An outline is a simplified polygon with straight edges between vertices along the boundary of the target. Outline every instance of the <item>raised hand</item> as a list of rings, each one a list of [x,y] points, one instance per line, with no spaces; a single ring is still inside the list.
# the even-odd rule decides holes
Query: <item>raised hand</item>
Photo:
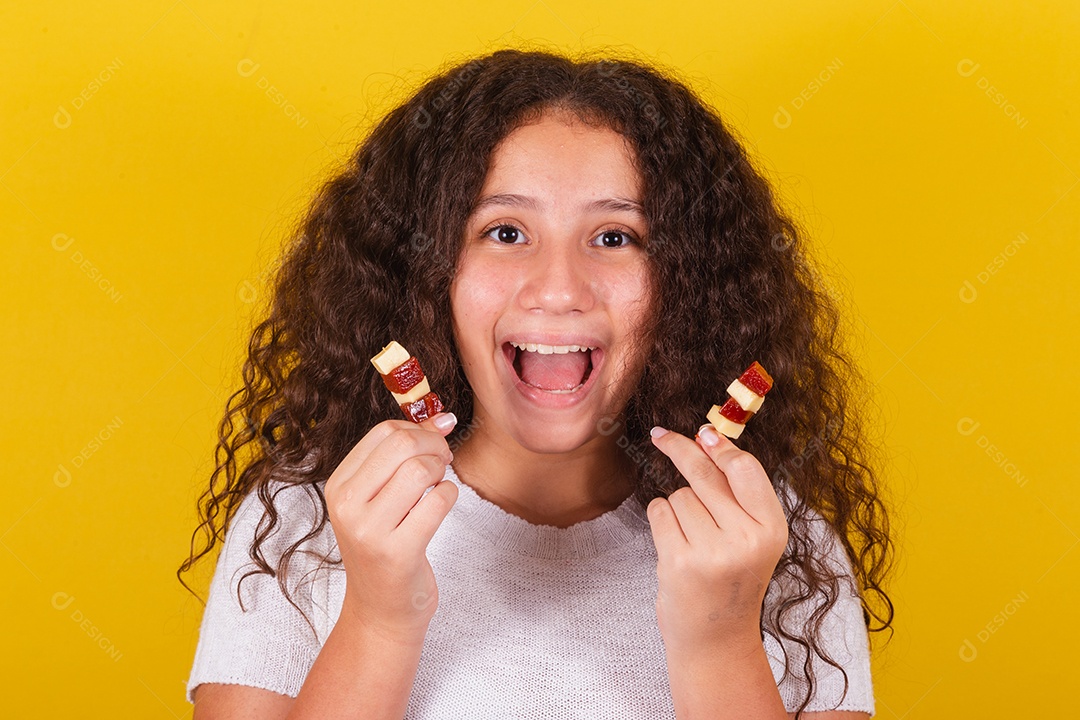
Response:
[[[753,455],[736,447],[732,441],[705,424],[694,439],[660,428],[654,429],[653,442],[675,465],[691,486],[677,489],[668,498],[655,498],[646,509],[658,555],[658,584],[657,613],[660,630],[669,651],[693,652],[718,647],[760,643],[760,609],[771,577],[788,541],[788,527],[785,513],[763,467]]]
[[[405,420],[386,420],[374,426],[345,457],[326,482],[324,495],[346,573],[346,589],[342,612],[351,612],[367,626],[389,637],[406,641],[422,640],[437,606],[438,596],[434,574],[426,555],[427,545],[457,499],[458,488],[452,481],[440,482],[453,455],[445,439],[457,420],[451,413],[441,413],[418,424]],[[442,419],[451,421],[442,429],[436,423]],[[426,496],[425,489],[435,486]]]

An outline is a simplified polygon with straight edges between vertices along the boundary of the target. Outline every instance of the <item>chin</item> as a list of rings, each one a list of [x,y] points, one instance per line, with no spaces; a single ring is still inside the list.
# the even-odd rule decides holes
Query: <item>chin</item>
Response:
[[[539,426],[512,428],[508,433],[520,446],[529,451],[540,454],[560,454],[572,452],[580,448],[599,434],[595,429],[595,424],[580,428],[565,423],[559,424],[552,423]]]

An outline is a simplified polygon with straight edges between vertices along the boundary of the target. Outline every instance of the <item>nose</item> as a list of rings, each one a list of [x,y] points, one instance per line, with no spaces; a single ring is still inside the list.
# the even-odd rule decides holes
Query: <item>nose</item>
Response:
[[[553,315],[588,312],[596,303],[595,284],[588,259],[573,242],[549,242],[541,246],[526,259],[526,280],[519,299],[524,308],[531,311],[539,310]]]

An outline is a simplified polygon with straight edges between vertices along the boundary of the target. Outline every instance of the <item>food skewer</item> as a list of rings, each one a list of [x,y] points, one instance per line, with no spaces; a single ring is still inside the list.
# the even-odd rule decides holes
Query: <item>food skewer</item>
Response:
[[[766,393],[773,387],[773,379],[758,362],[754,361],[750,367],[730,384],[727,391],[730,396],[723,405],[713,405],[706,417],[717,431],[733,439],[739,437],[748,421],[762,406]]]
[[[393,340],[370,360],[383,379],[384,384],[391,393],[407,419],[415,423],[419,423],[443,411],[444,407],[438,395],[432,391],[419,363],[402,345]]]

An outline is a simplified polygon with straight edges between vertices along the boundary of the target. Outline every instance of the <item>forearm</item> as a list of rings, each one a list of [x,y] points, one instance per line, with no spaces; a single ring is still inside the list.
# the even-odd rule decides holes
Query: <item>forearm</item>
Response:
[[[788,715],[782,701],[762,643],[759,638],[706,650],[702,649],[690,652],[671,651],[667,653],[669,677],[677,720],[787,720]]]
[[[392,638],[367,626],[344,609],[316,659],[286,720],[329,719],[400,720],[404,717],[423,646],[423,636],[410,640]]]

